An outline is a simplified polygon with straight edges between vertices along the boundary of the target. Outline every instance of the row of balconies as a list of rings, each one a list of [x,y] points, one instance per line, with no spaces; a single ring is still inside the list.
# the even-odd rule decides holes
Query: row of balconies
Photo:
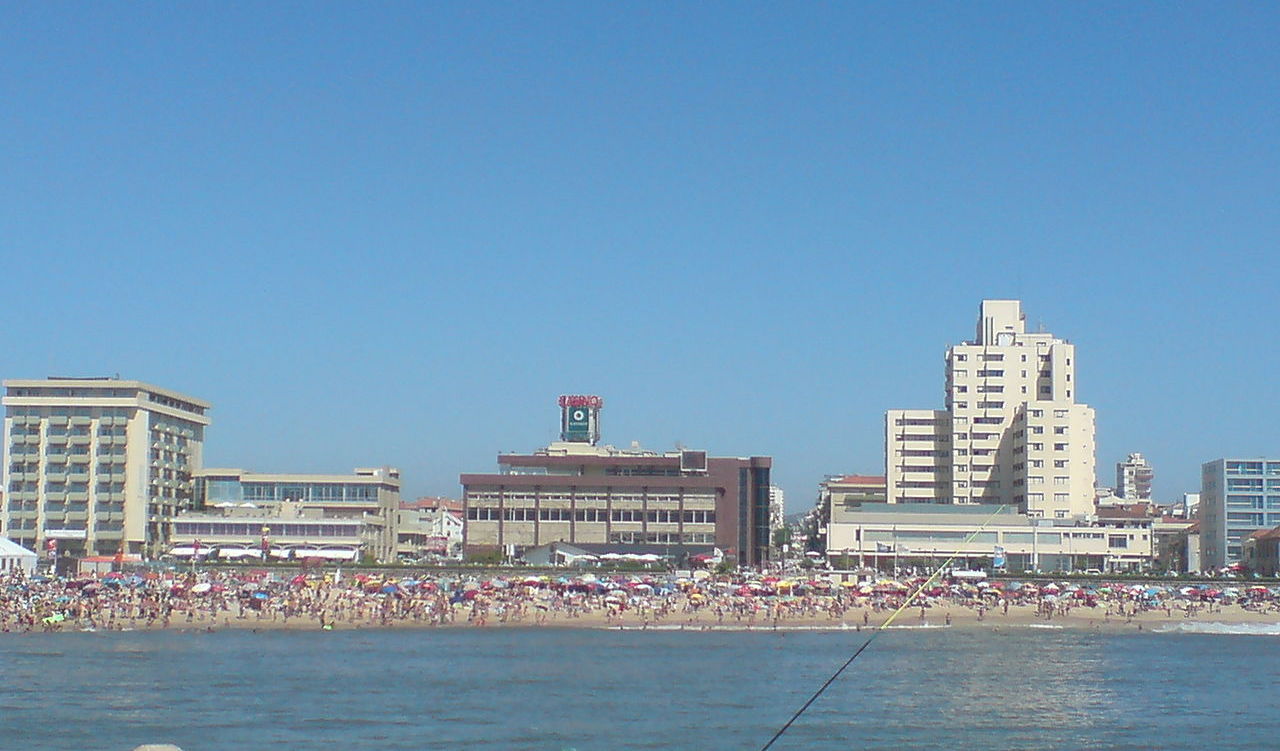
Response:
[[[191,437],[195,434],[192,428],[183,426],[177,426],[167,423],[158,423],[151,426],[151,431],[162,433],[187,437]]]
[[[70,506],[46,505],[43,511],[45,517],[69,518],[77,520],[85,520],[92,514],[97,520],[112,521],[124,520],[124,513],[122,509],[106,510],[97,509],[92,511],[85,505]],[[13,519],[32,519],[41,515],[35,510],[25,509],[10,512]]]
[[[153,487],[157,487],[192,490],[193,483],[188,480],[182,480],[160,479],[151,479],[150,483]]]

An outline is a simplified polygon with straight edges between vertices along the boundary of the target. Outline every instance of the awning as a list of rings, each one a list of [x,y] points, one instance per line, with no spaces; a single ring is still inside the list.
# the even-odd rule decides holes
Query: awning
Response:
[[[218,552],[219,557],[231,559],[236,559],[246,557],[253,557],[258,558],[262,557],[262,551],[255,549],[220,548]]]
[[[294,558],[320,558],[338,560],[354,560],[357,556],[357,550],[342,549],[307,550],[294,549]]]

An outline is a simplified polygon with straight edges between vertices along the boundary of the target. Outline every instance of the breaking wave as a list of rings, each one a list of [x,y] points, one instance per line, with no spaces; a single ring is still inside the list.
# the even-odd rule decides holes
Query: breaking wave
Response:
[[[1157,627],[1156,632],[1171,633],[1226,634],[1247,635],[1280,636],[1280,623],[1233,623],[1211,622],[1189,622]]]

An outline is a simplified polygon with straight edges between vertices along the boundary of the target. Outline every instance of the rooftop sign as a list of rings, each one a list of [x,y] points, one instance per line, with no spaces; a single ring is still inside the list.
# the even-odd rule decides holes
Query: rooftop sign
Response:
[[[602,397],[594,395],[560,395],[558,405],[563,408],[570,407],[585,407],[598,409],[603,407],[603,401]]]

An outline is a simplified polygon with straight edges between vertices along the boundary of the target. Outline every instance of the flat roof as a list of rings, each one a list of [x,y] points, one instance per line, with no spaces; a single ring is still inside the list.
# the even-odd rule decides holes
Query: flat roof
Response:
[[[260,473],[237,468],[203,468],[192,473],[193,477],[210,478],[233,477],[242,482],[307,483],[335,483],[400,484],[399,477],[391,474],[376,475],[372,474],[350,474],[340,475],[284,473]]]
[[[57,387],[80,388],[114,388],[137,389],[150,392],[188,402],[206,409],[212,409],[212,403],[190,395],[137,380],[126,380],[110,378],[53,378],[49,379],[5,379],[2,384],[6,388],[40,388]],[[96,398],[94,397],[67,397],[71,398]]]

